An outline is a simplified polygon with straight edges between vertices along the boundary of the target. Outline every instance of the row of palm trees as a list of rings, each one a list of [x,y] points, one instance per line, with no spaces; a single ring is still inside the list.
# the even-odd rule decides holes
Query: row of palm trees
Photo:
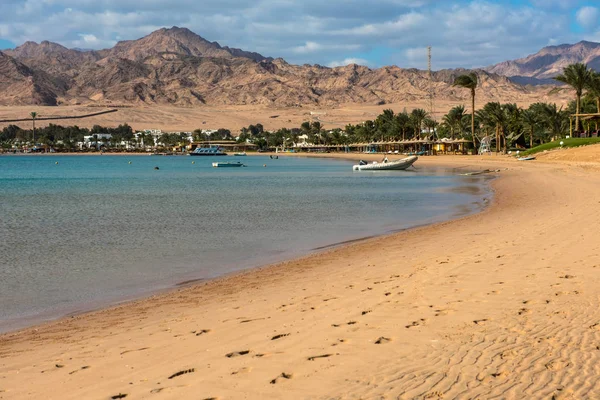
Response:
[[[582,102],[582,97],[585,91],[596,103],[596,112],[600,114],[600,73],[596,72],[583,63],[573,63],[564,68],[563,72],[553,79],[571,86],[574,89],[576,97],[575,102],[575,131],[580,132],[580,118]],[[473,137],[475,137],[475,91],[478,85],[478,76],[474,73],[458,76],[452,85],[467,88],[471,91],[472,108],[471,119],[471,132]],[[536,106],[524,116],[530,126],[535,122],[548,117],[548,110],[541,109]],[[562,124],[564,121],[553,123],[553,131],[557,131],[557,126]],[[559,113],[556,112],[554,118],[563,119],[558,117]],[[535,115],[535,111],[541,111],[543,113]],[[557,110],[554,109],[550,114]],[[532,141],[529,145],[533,145]]]
[[[576,63],[567,66],[563,71],[563,73],[555,77],[555,80],[565,83],[574,89],[576,96],[576,106],[575,127],[575,131],[580,131],[580,119],[582,96],[585,91],[596,100],[597,112],[600,113],[600,73],[594,71],[585,64],[581,63]]]
[[[537,143],[543,143],[568,132],[569,113],[555,104],[536,103],[525,109],[511,103],[503,104],[496,102],[490,102],[474,113],[467,113],[464,105],[456,106],[443,116],[439,123],[430,117],[426,111],[418,108],[411,111],[404,111],[397,113],[390,109],[385,110],[373,120],[368,120],[355,125],[349,124],[343,129],[325,129],[319,121],[305,122],[298,128],[284,128],[271,132],[251,126],[242,129],[238,138],[239,143],[250,140],[261,148],[270,148],[278,146],[291,147],[301,141],[301,136],[305,137],[307,142],[316,146],[323,145],[343,146],[348,144],[401,141],[407,139],[423,139],[458,138],[472,140],[477,144],[483,137],[490,136],[496,140],[496,149],[507,151],[521,135],[528,138],[530,147]]]

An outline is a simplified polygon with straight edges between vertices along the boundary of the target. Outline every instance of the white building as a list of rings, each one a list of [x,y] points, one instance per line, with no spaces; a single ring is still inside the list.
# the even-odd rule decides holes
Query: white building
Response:
[[[78,143],[81,150],[84,146],[87,148],[95,147],[99,148],[104,142],[109,142],[113,135],[105,133],[99,133],[95,134],[84,136],[84,141]]]

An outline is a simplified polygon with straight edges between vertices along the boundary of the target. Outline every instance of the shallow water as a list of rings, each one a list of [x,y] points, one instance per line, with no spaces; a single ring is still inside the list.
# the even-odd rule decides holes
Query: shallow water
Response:
[[[0,156],[0,331],[139,296],[193,279],[205,279],[309,253],[317,248],[442,220],[479,210],[487,193],[484,176],[463,177],[447,170],[418,168],[412,171],[352,172],[352,162],[338,160],[282,157],[277,160],[262,157],[104,156]],[[211,162],[216,161],[244,161],[246,168],[211,168]]]

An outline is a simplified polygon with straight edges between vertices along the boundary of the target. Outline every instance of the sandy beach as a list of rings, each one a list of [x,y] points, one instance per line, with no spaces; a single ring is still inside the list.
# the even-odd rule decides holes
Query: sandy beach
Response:
[[[518,162],[503,156],[456,156],[422,157],[415,166],[442,165],[453,167],[458,172],[488,169],[500,170],[492,184],[495,195],[486,211],[460,219],[354,243],[295,260],[246,272],[100,311],[66,318],[0,337],[0,399],[354,399],[462,399],[466,398],[533,399],[576,399],[600,397],[600,245],[596,235],[600,217],[597,206],[600,196],[600,145],[541,156],[534,162]],[[368,155],[335,155],[358,160]]]

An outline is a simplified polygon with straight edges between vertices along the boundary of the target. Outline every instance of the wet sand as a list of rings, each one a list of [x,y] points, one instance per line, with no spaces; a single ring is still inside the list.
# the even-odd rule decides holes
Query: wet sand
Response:
[[[600,213],[597,205],[600,198],[599,149],[596,158],[583,164],[568,160],[558,162],[541,157],[533,162],[519,162],[503,157],[422,157],[416,165],[445,165],[460,171],[500,169],[492,185],[496,193],[490,206],[483,212],[460,219],[357,242],[284,263],[234,275],[97,312],[75,316],[0,337],[0,399],[85,399],[136,398],[160,399],[435,398],[595,398],[600,396],[600,274],[600,245],[597,236]],[[356,154],[347,156],[355,160],[368,157]]]

